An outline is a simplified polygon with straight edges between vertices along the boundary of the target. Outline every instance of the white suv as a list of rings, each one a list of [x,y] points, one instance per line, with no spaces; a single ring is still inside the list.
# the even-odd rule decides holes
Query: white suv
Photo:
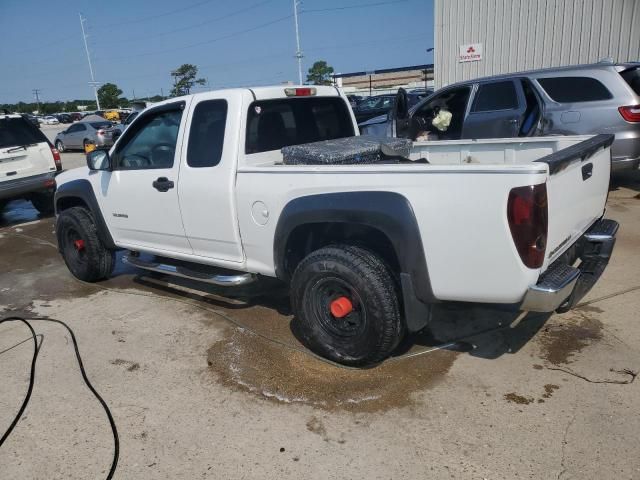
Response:
[[[55,189],[55,176],[62,168],[59,152],[53,148],[43,133],[20,115],[14,114],[0,114],[0,213],[7,202],[14,199],[23,198],[31,201],[35,208],[41,213],[53,213],[53,196]]]

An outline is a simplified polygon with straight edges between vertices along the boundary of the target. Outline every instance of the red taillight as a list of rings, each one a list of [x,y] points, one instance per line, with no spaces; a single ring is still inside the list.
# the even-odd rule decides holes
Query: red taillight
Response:
[[[529,268],[539,268],[543,264],[547,241],[548,217],[546,183],[536,185],[513,188],[509,194],[507,210],[507,215],[509,226],[514,243],[522,261]]]
[[[312,96],[316,95],[316,88],[313,88],[308,87],[304,88],[285,88],[285,94],[288,96]]]
[[[622,106],[618,108],[619,111],[625,121],[635,123],[640,121],[640,105],[636,105],[632,106]]]
[[[51,152],[52,152],[57,172],[58,171],[62,170],[61,157],[59,152],[56,148],[52,147],[51,148]]]
[[[105,130],[100,129],[100,130],[97,131],[97,134],[100,135],[104,135],[106,133]]]

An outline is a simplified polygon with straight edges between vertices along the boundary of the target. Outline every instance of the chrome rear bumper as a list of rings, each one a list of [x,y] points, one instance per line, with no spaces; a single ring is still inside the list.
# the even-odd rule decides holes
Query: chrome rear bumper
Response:
[[[619,224],[613,220],[601,219],[592,226],[571,248],[571,253],[556,260],[539,278],[538,282],[529,288],[520,306],[521,310],[541,312],[550,312],[554,311],[563,312],[567,311],[577,304],[599,279],[607,265],[615,243],[615,236],[618,230]],[[578,258],[580,262],[577,267],[572,266]]]

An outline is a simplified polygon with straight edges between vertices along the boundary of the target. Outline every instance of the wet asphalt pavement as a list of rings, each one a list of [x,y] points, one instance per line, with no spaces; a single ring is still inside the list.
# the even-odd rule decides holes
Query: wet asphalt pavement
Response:
[[[622,178],[610,195],[607,215],[622,223],[616,250],[607,271],[580,308],[563,315],[526,315],[472,305],[439,305],[430,329],[401,347],[397,355],[380,366],[366,370],[343,369],[318,360],[299,344],[286,293],[278,284],[268,282],[246,291],[232,292],[145,274],[119,264],[112,279],[92,286],[72,279],[56,249],[52,217],[41,218],[26,201],[12,202],[0,219],[0,307],[5,315],[14,312],[52,316],[68,322],[76,332],[90,378],[112,408],[121,436],[121,456],[116,478],[565,478],[639,478],[640,470],[638,441],[640,396],[633,372],[640,370],[640,258],[640,174]],[[0,451],[3,478],[101,478],[109,466],[112,444],[105,416],[81,382],[66,333],[54,325],[38,324],[35,329],[44,335],[33,398],[19,425]],[[0,326],[0,431],[9,423],[25,393],[31,352],[29,342],[6,350],[29,336],[26,328],[13,324]]]

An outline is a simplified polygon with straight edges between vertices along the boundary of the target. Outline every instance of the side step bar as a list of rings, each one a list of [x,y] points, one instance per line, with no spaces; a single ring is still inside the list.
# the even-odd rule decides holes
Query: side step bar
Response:
[[[240,273],[233,275],[227,275],[208,273],[195,271],[183,266],[178,266],[166,263],[162,263],[144,260],[130,254],[125,254],[122,259],[124,263],[138,268],[163,274],[185,278],[225,287],[234,287],[246,285],[257,280],[257,275],[249,273]]]

